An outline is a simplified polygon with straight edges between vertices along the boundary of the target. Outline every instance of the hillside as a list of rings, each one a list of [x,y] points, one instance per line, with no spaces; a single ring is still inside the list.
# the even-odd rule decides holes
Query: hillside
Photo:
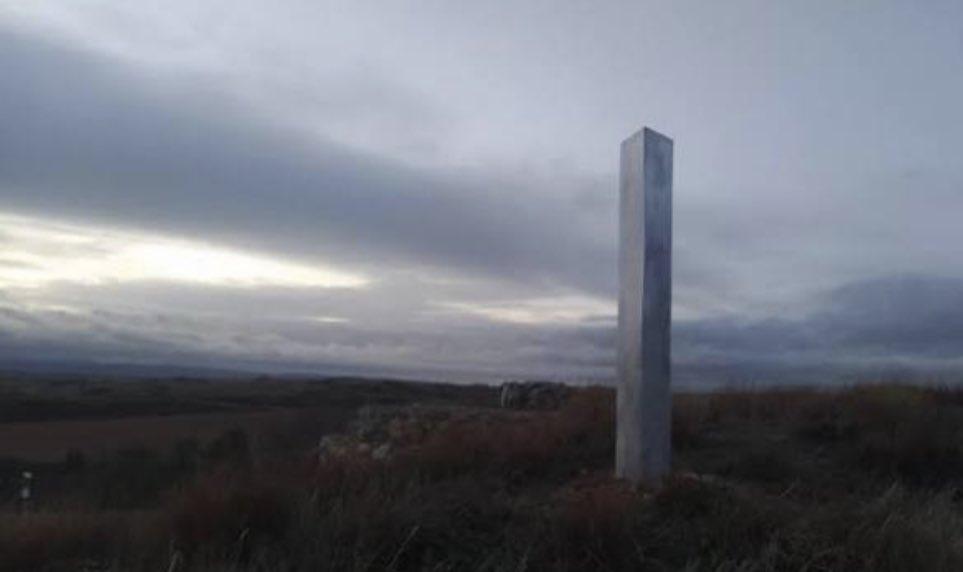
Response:
[[[610,478],[613,452],[613,393],[601,388],[580,389],[558,411],[507,411],[496,409],[493,389],[439,386],[435,395],[388,383],[382,391],[396,398],[375,403],[356,399],[350,421],[333,427],[321,444],[273,448],[241,426],[207,442],[176,443],[169,449],[126,450],[93,458],[78,454],[36,469],[58,477],[38,481],[36,504],[20,515],[11,503],[0,521],[0,559],[4,570],[573,570],[837,570],[963,570],[963,509],[957,490],[963,480],[963,392],[888,385],[833,391],[799,390],[677,395],[674,406],[675,475],[658,491],[631,488]],[[359,393],[371,392],[371,386],[356,383]]]

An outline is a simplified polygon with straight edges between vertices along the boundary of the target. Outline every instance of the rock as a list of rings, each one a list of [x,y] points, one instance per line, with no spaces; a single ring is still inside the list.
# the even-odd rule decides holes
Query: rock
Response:
[[[388,459],[391,451],[391,447],[389,443],[385,443],[375,448],[372,452],[372,458],[380,461]]]
[[[567,398],[571,390],[566,386],[560,383],[520,381],[507,381],[501,384],[500,403],[502,408],[511,409],[525,409],[548,410],[559,408]]]

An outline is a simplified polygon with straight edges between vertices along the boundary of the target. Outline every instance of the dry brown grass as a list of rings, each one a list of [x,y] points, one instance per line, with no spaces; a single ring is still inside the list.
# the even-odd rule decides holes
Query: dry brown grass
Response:
[[[590,389],[575,394],[559,411],[514,413],[507,416],[476,417],[461,421],[456,420],[408,449],[399,457],[396,469],[414,471],[436,477],[446,477],[468,473],[495,473],[513,478],[546,477],[551,474],[566,473],[585,467],[589,459],[599,458],[614,450],[614,418],[611,392],[600,389]]]
[[[53,565],[57,569],[82,569],[85,563],[97,562],[102,563],[121,559],[133,552],[147,552],[150,539],[156,538],[155,522],[158,514],[154,511],[120,512],[92,512],[72,510],[29,514],[5,514],[0,521],[0,569],[7,571],[24,571],[43,570]]]
[[[154,449],[167,448],[181,440],[192,439],[202,442],[208,442],[234,427],[246,428],[253,434],[265,434],[292,421],[296,413],[291,410],[233,413],[213,413],[182,415],[131,417],[119,419],[52,421],[0,423],[0,457],[13,457],[35,462],[54,462],[63,459],[67,451],[79,451],[89,456],[96,456],[134,447]]]
[[[676,474],[659,492],[633,488],[612,478],[613,392],[599,389],[580,391],[557,412],[491,412],[452,417],[429,431],[398,437],[394,455],[378,461],[362,448],[318,462],[303,456],[265,465],[213,469],[165,495],[164,507],[152,512],[46,512],[0,520],[0,561],[4,570],[80,569],[81,564],[94,562],[114,570],[398,570],[615,570],[764,571],[839,570],[861,572],[906,570],[963,571],[963,509],[954,488],[961,482],[960,469],[963,401],[955,391],[879,386],[834,392],[801,390],[677,396],[673,426],[678,465],[694,472]]]

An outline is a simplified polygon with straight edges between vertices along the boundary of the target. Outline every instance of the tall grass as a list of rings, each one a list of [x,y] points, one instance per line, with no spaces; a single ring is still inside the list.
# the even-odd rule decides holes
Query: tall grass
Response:
[[[872,571],[963,571],[963,510],[955,490],[960,478],[963,399],[953,390],[879,386],[840,391],[736,392],[676,398],[673,426],[678,471],[659,491],[637,489],[610,477],[614,421],[612,392],[598,389],[579,391],[563,409],[553,412],[471,412],[441,420],[432,430],[406,436],[404,425],[393,426],[393,454],[378,460],[361,446],[319,461],[313,456],[294,456],[268,464],[239,463],[211,468],[166,492],[152,511],[46,511],[0,519],[0,567],[4,570],[335,570],[340,571],[507,570]]]

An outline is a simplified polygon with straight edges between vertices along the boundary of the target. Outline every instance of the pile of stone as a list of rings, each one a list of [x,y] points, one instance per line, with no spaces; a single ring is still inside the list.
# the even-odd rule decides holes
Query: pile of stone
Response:
[[[501,408],[510,409],[549,410],[557,409],[563,404],[570,394],[570,388],[560,383],[533,381],[521,381],[512,380],[501,383],[500,400]]]
[[[318,452],[321,459],[359,455],[381,460],[389,459],[399,450],[422,443],[433,433],[447,430],[452,424],[480,421],[493,422],[507,414],[496,410],[449,406],[441,407],[415,404],[403,406],[367,406],[360,409],[356,418],[345,433],[325,436],[320,440]]]

